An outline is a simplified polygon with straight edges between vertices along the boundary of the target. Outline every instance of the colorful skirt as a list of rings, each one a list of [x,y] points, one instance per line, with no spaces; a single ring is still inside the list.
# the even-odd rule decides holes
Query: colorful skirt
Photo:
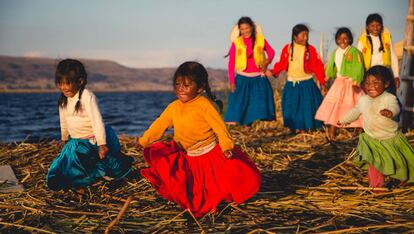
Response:
[[[129,156],[122,155],[120,151],[121,147],[118,139],[113,129],[109,126],[105,126],[107,146],[109,151],[103,160],[99,158],[99,149],[97,145],[91,143],[89,139],[71,139],[66,143],[58,157],[54,160],[50,166],[46,179],[47,186],[52,190],[56,190],[85,187],[93,183],[99,178],[106,176],[116,179],[120,179],[126,176],[131,170],[133,158]]]
[[[354,157],[353,161],[355,165],[365,170],[371,165],[384,175],[397,179],[401,181],[405,181],[409,183],[414,182],[414,151],[407,139],[400,131],[397,135],[389,139],[383,140],[379,140],[371,137],[365,133],[363,133],[359,136],[359,140],[357,148],[359,152],[358,156]]]
[[[242,125],[247,125],[252,123],[257,120],[275,120],[275,111],[272,86],[266,77],[256,76],[258,77],[248,77],[238,74],[235,79],[236,89],[234,93],[230,92],[229,95],[227,109],[224,116],[225,122],[236,122]]]
[[[322,96],[320,91],[312,79],[296,82],[286,81],[283,91],[282,96],[282,113],[284,125],[292,130],[304,130],[317,129],[322,127],[322,123],[314,118],[317,110],[319,107],[322,100]]]
[[[149,181],[161,196],[170,201],[174,201],[183,209],[189,209],[197,218],[211,211],[214,211],[221,201],[241,203],[251,197],[258,192],[261,182],[261,175],[254,163],[238,148],[233,149],[233,155],[231,159],[225,158],[219,145],[217,145],[210,151],[199,156],[189,156],[173,141],[169,142],[157,142],[145,148],[143,154],[146,161],[150,167],[141,170],[141,174]]]
[[[327,124],[338,127],[337,123],[344,115],[356,105],[360,97],[364,95],[364,93],[361,88],[353,86],[353,82],[352,79],[341,77],[337,77],[332,86],[323,100],[322,103],[316,113],[315,119],[320,120]],[[357,127],[362,128],[362,116],[358,119],[345,127],[353,128]]]

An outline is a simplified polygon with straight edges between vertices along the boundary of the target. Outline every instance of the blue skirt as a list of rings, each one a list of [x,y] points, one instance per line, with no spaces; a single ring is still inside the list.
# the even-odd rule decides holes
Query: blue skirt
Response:
[[[121,149],[119,141],[113,129],[109,126],[105,126],[107,144],[106,145],[109,149],[109,151],[103,160],[99,159],[99,150],[97,145],[90,142],[89,139],[71,139],[66,143],[58,157],[53,161],[49,169],[46,179],[47,186],[53,190],[57,190],[73,188],[85,187],[93,183],[99,178],[105,176],[111,177],[116,179],[120,179],[126,176],[131,170],[131,166],[133,161],[132,157],[121,154],[120,149]]]
[[[269,81],[266,77],[256,76],[258,77],[247,77],[238,74],[235,79],[236,83],[236,89],[234,93],[229,92],[228,106],[224,118],[225,122],[236,122],[242,125],[247,125],[257,120],[275,120],[275,114],[273,94],[271,85]]]
[[[287,81],[284,87],[282,95],[282,113],[283,117],[284,125],[292,130],[305,130],[321,128],[322,126],[322,122],[315,119],[315,115],[322,101],[322,96],[320,91],[313,80],[313,79],[297,82],[293,82]]]

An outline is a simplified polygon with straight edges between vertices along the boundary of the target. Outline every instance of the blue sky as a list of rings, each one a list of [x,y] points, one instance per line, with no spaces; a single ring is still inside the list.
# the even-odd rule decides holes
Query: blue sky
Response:
[[[310,28],[310,43],[319,48],[320,35],[324,33],[329,49],[334,48],[333,35],[337,27],[346,26],[350,28],[356,38],[364,27],[366,16],[371,13],[378,12],[383,16],[384,24],[392,33],[394,43],[403,39],[408,5],[407,0],[240,0],[196,0],[192,1],[176,0],[125,0],[121,1],[99,0],[0,0],[0,55],[64,58],[68,57],[101,59],[112,60],[130,67],[175,67],[185,60],[197,60],[209,67],[226,68],[227,60],[223,58],[230,46],[229,33],[232,27],[241,16],[249,16],[263,27],[265,36],[276,52],[277,59],[284,44],[290,41],[292,27],[298,23],[306,23]]]

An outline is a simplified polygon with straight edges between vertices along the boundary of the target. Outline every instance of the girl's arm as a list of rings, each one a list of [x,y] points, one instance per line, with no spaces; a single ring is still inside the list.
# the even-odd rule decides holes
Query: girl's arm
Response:
[[[222,118],[214,107],[210,102],[205,108],[204,117],[207,122],[211,127],[214,132],[218,138],[219,144],[223,152],[226,152],[232,150],[234,146],[230,133],[228,131]]]
[[[359,106],[357,106],[353,108],[342,117],[338,123],[338,124],[342,125],[346,125],[351,123],[356,120],[357,120],[361,113],[358,107]]]
[[[229,51],[228,69],[228,76],[230,85],[233,85],[235,82],[235,46],[233,42]]]
[[[96,98],[94,94],[86,91],[87,90],[84,90],[83,95],[85,95],[85,98],[82,97],[82,108],[85,108],[85,110],[91,122],[92,127],[97,143],[98,146],[102,145],[106,145],[106,135],[104,123],[101,114]]]
[[[325,84],[325,70],[324,65],[319,55],[316,50],[313,46],[309,45],[308,47],[313,58],[311,58],[311,63],[312,63],[311,67],[312,71],[318,80],[321,86],[324,86]]]
[[[386,117],[391,118],[392,118],[398,115],[400,111],[400,107],[398,103],[397,98],[393,95],[389,94],[390,97],[386,99],[386,101],[385,108],[380,111],[380,114]]]
[[[289,43],[288,45],[285,45],[285,46],[282,50],[279,61],[275,63],[273,68],[272,71],[273,75],[277,78],[279,75],[281,71],[286,71],[289,60],[289,55],[288,51],[289,47]]]
[[[274,50],[267,41],[266,39],[265,42],[264,51],[266,51],[267,57],[266,61],[264,65],[261,69],[262,69],[262,72],[265,72],[267,70],[267,66],[271,63],[275,55],[275,51]]]
[[[59,108],[59,115],[61,131],[61,141],[66,143],[69,137],[69,134],[67,126],[66,116],[64,115],[64,111],[60,106]]]
[[[393,44],[391,40],[390,44],[391,60],[391,68],[393,72],[393,74],[395,78],[399,78],[399,70],[398,59],[394,50]],[[399,84],[398,85],[399,87]]]
[[[141,146],[146,147],[152,143],[160,139],[164,133],[168,128],[172,127],[173,123],[172,121],[173,113],[173,103],[171,103],[162,113],[151,125],[145,132],[142,137],[138,138],[138,142]]]

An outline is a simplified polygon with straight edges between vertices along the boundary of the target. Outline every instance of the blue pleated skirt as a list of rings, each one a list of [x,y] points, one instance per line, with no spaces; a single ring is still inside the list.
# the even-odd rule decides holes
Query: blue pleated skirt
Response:
[[[238,74],[235,79],[236,89],[234,93],[229,92],[228,106],[224,116],[225,122],[236,122],[242,125],[247,125],[257,120],[275,120],[275,114],[273,94],[271,85],[269,81],[266,77],[256,76],[258,77],[247,77]]]
[[[99,159],[99,150],[97,145],[90,142],[89,139],[71,139],[66,143],[58,157],[53,161],[49,169],[46,179],[47,186],[52,190],[56,190],[85,187],[93,183],[99,178],[105,176],[111,177],[115,179],[120,179],[126,176],[131,170],[133,158],[120,153],[120,143],[113,129],[109,126],[105,126],[107,144],[105,145],[110,149],[104,159]]]
[[[284,125],[292,130],[304,130],[317,129],[322,127],[322,122],[315,119],[315,115],[322,101],[322,96],[320,91],[313,80],[314,79],[310,79],[298,82],[287,81],[284,87],[282,95],[282,113],[283,117]]]

